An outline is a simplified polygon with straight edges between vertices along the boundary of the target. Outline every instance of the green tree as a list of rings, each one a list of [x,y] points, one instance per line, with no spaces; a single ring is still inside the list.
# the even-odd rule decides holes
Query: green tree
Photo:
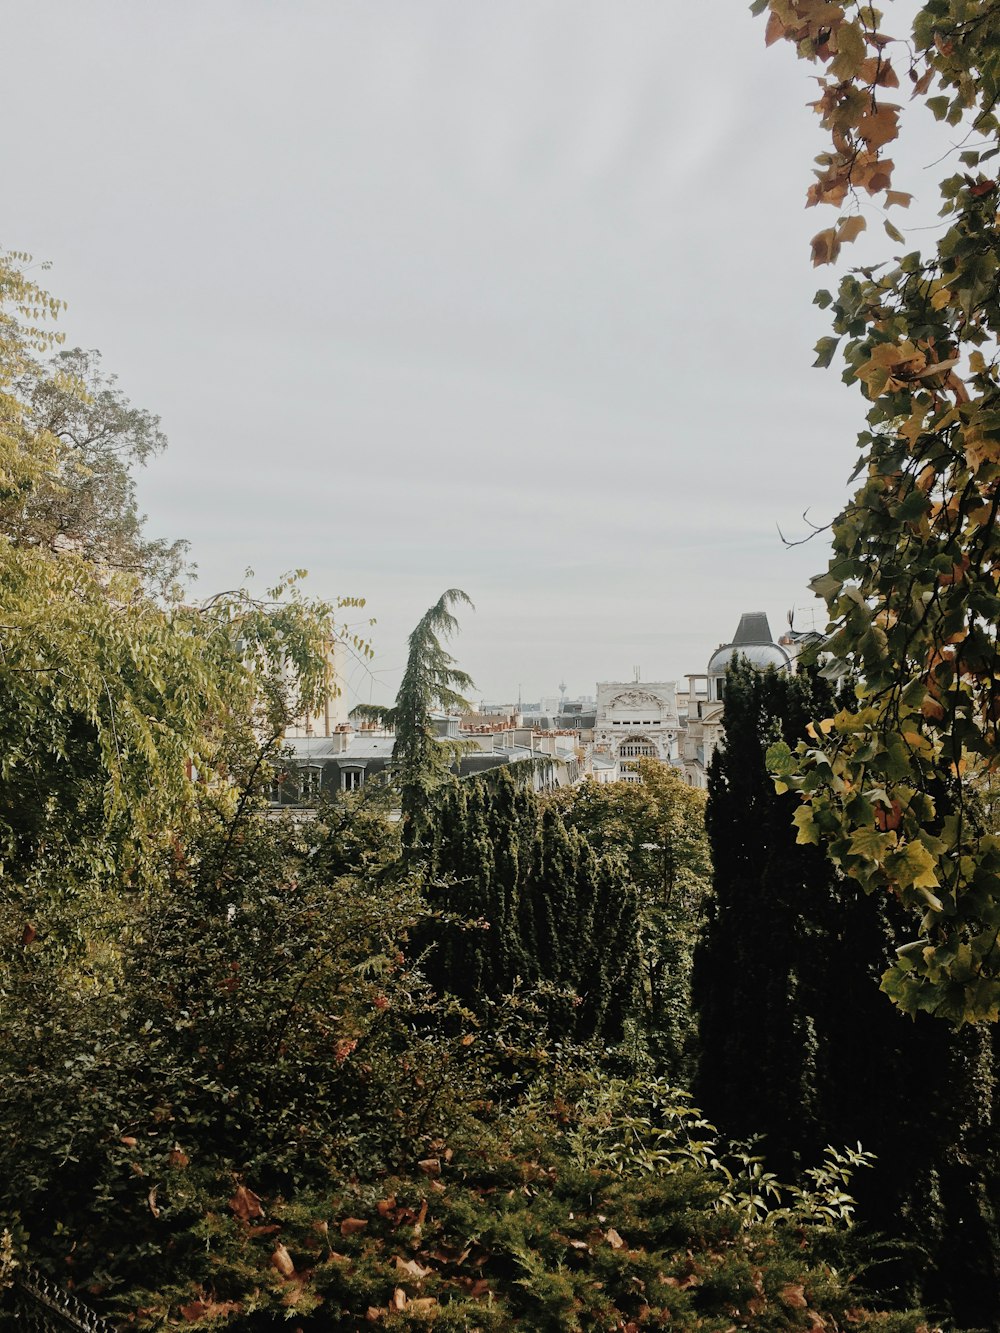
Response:
[[[775,792],[765,765],[765,749],[778,738],[793,746],[816,715],[830,708],[830,687],[806,673],[790,676],[737,663],[727,675],[723,741],[710,770],[708,821],[714,864],[714,889],[696,956],[694,992],[701,1027],[695,1097],[725,1134],[741,1139],[763,1136],[768,1161],[778,1173],[793,1176],[829,1143],[860,1142],[876,1156],[875,1169],[858,1182],[859,1216],[869,1226],[906,1239],[914,1248],[876,1272],[877,1281],[948,1310],[964,1326],[992,1325],[1000,1272],[1000,1237],[993,1185],[1000,1159],[996,1127],[994,1032],[968,1028],[958,1033],[924,1015],[914,1024],[887,1005],[874,984],[906,927],[905,911],[891,900],[859,896],[816,846],[798,844],[790,817],[796,798]]]
[[[16,387],[32,432],[58,442],[56,465],[46,479],[0,508],[3,531],[14,544],[75,551],[93,565],[106,570],[129,571],[160,592],[169,592],[183,572],[187,542],[147,539],[136,501],[134,471],[167,447],[157,416],[132,406],[117,387],[115,377],[102,372],[100,353],[77,348],[30,367],[17,378]]]
[[[676,771],[651,759],[639,760],[641,783],[586,784],[558,791],[547,798],[558,809],[568,826],[580,833],[598,856],[616,860],[625,870],[637,896],[639,927],[641,1023],[652,1055],[671,1076],[682,1082],[690,1075],[695,1029],[689,993],[693,953],[704,903],[711,884],[711,865],[705,827],[705,794],[687,785]]]
[[[897,251],[888,263],[846,274],[836,294],[819,292],[816,302],[831,309],[834,334],[819,341],[817,365],[842,357],[844,380],[860,389],[868,405],[866,425],[858,437],[860,487],[833,525],[833,557],[813,587],[828,603],[831,619],[830,649],[858,678],[858,702],[827,719],[795,757],[780,748],[772,759],[779,780],[807,801],[798,814],[800,839],[825,845],[838,865],[868,892],[893,894],[912,914],[911,932],[886,970],[882,988],[907,1012],[929,1011],[958,1023],[998,1017],[1000,1002],[1000,840],[980,787],[997,766],[1000,709],[998,481],[1000,477],[1000,314],[996,278],[1000,265],[1000,226],[993,160],[1000,149],[1000,11],[993,0],[927,0],[915,9],[911,32],[894,37],[877,9],[863,2],[829,5],[816,0],[753,0],[755,13],[769,8],[768,42],[783,38],[822,69],[815,109],[830,137],[807,202],[851,207],[813,239],[814,263],[830,262],[865,226],[861,191],[886,207],[906,207],[911,197],[896,187],[886,150],[898,134],[902,110],[891,92],[907,77],[916,102],[953,128],[956,145],[941,182],[942,222],[912,250],[901,230],[887,219],[884,228]]]
[[[554,806],[544,806],[532,789],[529,765],[522,772],[503,767],[492,774],[455,783],[443,791],[434,808],[430,858],[426,870],[430,904],[450,915],[431,932],[427,970],[434,984],[480,1012],[484,1002],[497,1002],[523,984],[537,989],[551,1035],[583,1041],[596,1037],[618,1042],[633,1005],[636,967],[636,896],[616,864],[595,855],[578,833],[568,828]]]
[[[432,722],[432,711],[468,710],[470,704],[461,692],[472,687],[471,677],[456,666],[455,660],[441,643],[455,634],[459,626],[451,608],[462,604],[472,606],[471,600],[461,589],[449,589],[424,615],[410,635],[407,663],[395,704],[390,708],[360,705],[354,713],[377,720],[395,731],[392,767],[393,780],[399,791],[405,838],[409,844],[419,842],[425,831],[429,796],[450,777],[459,748],[439,739]]]

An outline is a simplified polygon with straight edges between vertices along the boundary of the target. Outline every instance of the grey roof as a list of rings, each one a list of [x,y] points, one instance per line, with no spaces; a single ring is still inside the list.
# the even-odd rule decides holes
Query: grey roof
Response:
[[[742,613],[734,639],[730,642],[734,645],[769,645],[774,642],[766,613],[762,612]]]
[[[322,760],[337,759],[346,760],[391,757],[395,741],[395,737],[380,737],[354,734],[345,749],[338,737],[302,737],[287,739],[286,744],[297,760]]]
[[[719,648],[711,657],[708,664],[708,672],[710,676],[723,675],[731,662],[738,658],[745,658],[753,666],[762,670],[770,666],[780,669],[788,669],[791,659],[788,653],[779,645],[772,643],[745,643],[728,645]]]

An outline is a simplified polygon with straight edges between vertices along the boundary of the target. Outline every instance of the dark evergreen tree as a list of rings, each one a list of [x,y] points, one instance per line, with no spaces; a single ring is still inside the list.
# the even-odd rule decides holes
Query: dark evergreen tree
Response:
[[[452,784],[441,791],[434,807],[427,878],[429,898],[445,915],[424,941],[432,945],[426,967],[433,984],[475,1008],[510,993],[519,984],[536,988],[551,1034],[576,1040],[618,1041],[633,1003],[637,965],[637,909],[635,895],[620,869],[604,858],[597,858],[578,834],[567,828],[556,808],[543,808],[530,785],[530,772],[505,767],[493,774]]]
[[[791,676],[736,663],[727,677],[723,746],[712,761],[707,822],[714,863],[714,888],[695,960],[693,991],[700,1018],[700,1054],[695,1099],[726,1134],[740,1139],[763,1134],[769,1167],[787,1175],[815,1160],[826,1144],[860,1143],[879,1157],[874,1170],[855,1181],[863,1223],[916,1244],[902,1259],[881,1271],[881,1281],[903,1284],[967,1324],[994,1327],[1000,1279],[996,1175],[1000,1157],[996,1131],[995,1030],[967,1028],[957,1033],[924,1014],[915,1023],[899,1014],[878,989],[879,978],[908,931],[907,917],[893,900],[865,898],[841,881],[818,847],[797,844],[791,818],[797,797],[777,794],[763,759],[768,745],[780,738],[795,746],[811,719],[831,713],[829,686],[807,673]]]

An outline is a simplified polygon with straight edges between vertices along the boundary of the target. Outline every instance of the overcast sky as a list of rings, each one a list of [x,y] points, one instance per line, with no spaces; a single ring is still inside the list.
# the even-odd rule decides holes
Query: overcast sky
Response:
[[[864,406],[835,373],[810,370],[814,340],[829,330],[810,298],[835,276],[809,267],[808,238],[833,216],[801,207],[822,134],[805,104],[815,86],[789,47],[768,50],[743,0],[708,7],[674,0],[201,0],[36,0],[7,10],[5,201],[0,242],[53,263],[45,283],[71,305],[64,322],[69,342],[99,348],[132,401],[160,414],[171,445],[141,482],[151,534],[189,538],[203,596],[238,583],[251,565],[261,586],[288,568],[306,566],[316,595],[362,594],[373,617],[374,676],[352,672],[360,698],[392,698],[410,627],[447,586],[463,587],[476,602],[453,649],[486,699],[592,693],[597,679],[674,679],[700,669],[745,610],[767,610],[776,634],[793,606],[800,628],[824,621],[804,584],[826,564],[825,539],[788,550],[777,535],[803,536],[802,511],[822,524],[844,503]],[[923,143],[901,187],[933,192]],[[892,251],[872,210],[876,254]]]

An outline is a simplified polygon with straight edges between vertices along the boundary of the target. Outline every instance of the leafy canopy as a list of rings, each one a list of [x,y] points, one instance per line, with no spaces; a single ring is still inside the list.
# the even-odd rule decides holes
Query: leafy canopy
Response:
[[[767,41],[793,41],[799,56],[822,66],[815,109],[830,138],[806,202],[848,209],[813,239],[814,264],[830,262],[866,225],[860,209],[866,196],[887,207],[906,207],[910,196],[895,189],[888,147],[898,135],[904,108],[890,97],[905,77],[913,100],[960,132],[962,142],[940,183],[942,223],[924,248],[898,253],[887,265],[848,272],[835,295],[821,291],[816,302],[831,311],[834,335],[819,342],[817,365],[841,357],[844,381],[857,387],[868,403],[867,426],[859,435],[858,490],[833,525],[833,554],[827,571],[812,583],[831,613],[833,671],[857,677],[857,704],[821,721],[795,755],[779,748],[771,758],[780,782],[805,798],[796,816],[800,842],[825,844],[837,864],[868,892],[892,893],[912,912],[914,930],[883,977],[883,988],[905,1012],[928,1011],[959,1023],[1000,1017],[1000,837],[986,800],[1000,757],[1000,661],[997,649],[1000,597],[1000,337],[998,181],[993,167],[1000,150],[1000,7],[992,0],[928,0],[917,9],[910,34],[889,34],[880,11],[867,4],[793,0],[755,0],[754,12],[769,10]],[[905,246],[903,234],[888,220],[884,227],[893,244]]]

